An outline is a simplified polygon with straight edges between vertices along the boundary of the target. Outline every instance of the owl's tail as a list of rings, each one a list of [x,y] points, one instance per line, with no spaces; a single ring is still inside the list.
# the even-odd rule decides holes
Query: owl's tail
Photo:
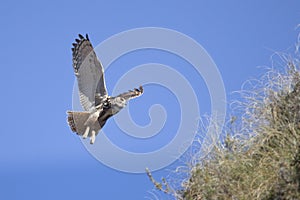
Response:
[[[76,132],[76,128],[74,119],[73,114],[73,112],[71,111],[67,111],[67,121],[69,126],[73,132]]]
[[[90,114],[89,112],[81,112],[71,111],[67,111],[67,120],[68,124],[73,132],[75,132],[79,135],[81,135],[83,134],[85,130],[85,126],[84,124],[87,120],[89,118]]]

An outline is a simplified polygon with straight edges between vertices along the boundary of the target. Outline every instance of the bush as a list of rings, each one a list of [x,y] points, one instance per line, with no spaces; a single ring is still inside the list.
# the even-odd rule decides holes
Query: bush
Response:
[[[242,92],[243,100],[239,102],[238,107],[242,107],[244,114],[233,118],[227,127],[227,135],[223,141],[215,140],[204,158],[199,159],[199,155],[194,159],[198,162],[192,165],[187,179],[182,182],[181,189],[173,190],[166,182],[160,183],[156,182],[148,170],[148,175],[159,190],[172,194],[178,199],[190,200],[215,199],[263,199],[267,200],[274,199],[300,199],[300,85],[299,62],[300,61],[282,56],[286,66],[284,71],[278,71],[271,69],[259,80],[259,84],[254,87],[250,90]],[[236,118],[241,120],[233,120]]]

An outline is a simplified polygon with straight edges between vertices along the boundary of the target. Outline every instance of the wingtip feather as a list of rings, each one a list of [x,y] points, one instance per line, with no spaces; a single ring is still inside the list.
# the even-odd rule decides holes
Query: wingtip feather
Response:
[[[78,34],[78,35],[80,39],[85,39],[83,38],[85,37],[80,34]]]

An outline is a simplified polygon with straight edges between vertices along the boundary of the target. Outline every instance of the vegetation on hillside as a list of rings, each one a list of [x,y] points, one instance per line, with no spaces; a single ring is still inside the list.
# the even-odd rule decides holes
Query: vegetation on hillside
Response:
[[[292,57],[281,54],[281,58],[285,66],[279,66],[269,69],[263,77],[256,81],[252,89],[241,92],[243,99],[233,106],[243,114],[235,115],[225,127],[226,137],[223,139],[216,139],[207,150],[206,156],[199,159],[200,155],[195,154],[192,159],[197,160],[196,164],[191,164],[188,176],[181,184],[181,188],[172,189],[169,183],[164,180],[162,183],[155,181],[150,172],[146,172],[158,190],[174,195],[176,199],[189,200],[216,199],[231,199],[235,200],[260,199],[267,200],[300,199],[300,79],[298,54]]]

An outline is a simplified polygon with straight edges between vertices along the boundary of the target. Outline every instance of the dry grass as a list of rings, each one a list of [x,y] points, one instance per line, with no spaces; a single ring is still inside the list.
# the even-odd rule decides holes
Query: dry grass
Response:
[[[208,149],[206,147],[205,158],[195,153],[193,164],[196,159],[197,163],[192,165],[188,178],[182,182],[180,190],[172,190],[165,181],[161,184],[155,181],[149,171],[148,175],[159,190],[173,194],[178,199],[190,200],[215,199],[229,199],[234,200],[263,199],[268,200],[275,199],[279,200],[284,199],[300,199],[300,87],[299,60],[284,56],[281,56],[285,64],[285,71],[278,71],[271,69],[258,81],[252,89],[242,92],[243,100],[233,107],[241,109],[243,114],[237,118],[241,120],[232,120],[227,126],[227,136],[223,141],[215,140]]]

